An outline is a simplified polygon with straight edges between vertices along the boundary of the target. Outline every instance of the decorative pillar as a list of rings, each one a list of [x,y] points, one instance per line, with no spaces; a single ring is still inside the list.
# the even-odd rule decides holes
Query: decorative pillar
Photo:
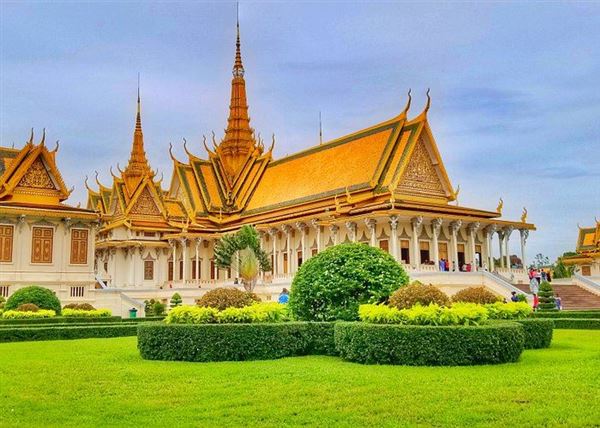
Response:
[[[352,242],[356,242],[357,240],[357,226],[356,222],[348,221],[344,223],[348,231]]]
[[[286,245],[287,251],[286,249],[287,257],[287,268],[288,274],[291,274],[292,270],[292,259],[291,254],[292,256],[291,247],[292,246],[291,239],[291,235],[292,227],[289,225],[284,225],[282,226],[282,230],[286,235]]]
[[[411,218],[412,232],[412,241],[413,255],[414,265],[416,270],[420,270],[420,266],[421,262],[420,257],[419,236],[420,230],[423,220],[423,216],[419,216]]]
[[[390,232],[391,245],[390,249],[393,257],[397,261],[399,260],[398,249],[398,238],[397,234],[398,218],[396,215],[391,215],[389,221],[391,233]]]
[[[311,220],[311,224],[315,229],[316,233],[317,253],[321,253],[321,227],[320,227],[318,219],[313,219]]]
[[[497,232],[499,240],[499,252],[500,250],[499,257],[500,267],[503,268],[505,267],[505,262],[504,247],[505,249],[504,242],[504,233],[502,230],[498,230]]]
[[[486,242],[487,266],[488,269],[491,273],[494,269],[493,247],[492,244],[493,236],[497,229],[497,224],[490,224],[484,229]]]
[[[278,265],[277,260],[277,242],[276,244],[278,230],[275,228],[271,228],[269,231],[272,241],[272,250],[273,258],[272,256],[273,262],[272,271],[274,277],[278,272],[277,265]]]
[[[306,249],[306,245],[307,231],[308,228],[305,222],[296,222],[296,227],[300,233],[302,262],[303,264],[306,260],[307,253]],[[299,267],[298,265],[297,268]]]
[[[510,258],[509,245],[509,240],[514,228],[513,226],[508,226],[504,228],[505,232],[505,248],[506,266],[507,268],[511,268]]]
[[[457,234],[459,230],[462,225],[462,220],[457,220],[450,223],[451,238],[452,250],[452,266],[456,271],[460,271],[460,267],[458,264],[458,257],[457,238]]]
[[[333,244],[333,245],[337,245],[338,243],[338,238],[339,226],[332,224],[329,228],[331,233]]]
[[[525,229],[521,229],[519,230],[520,234],[521,254],[522,267],[525,269],[527,268],[526,259],[526,242],[528,238],[529,232],[529,230]]]
[[[117,282],[116,284],[117,276],[117,249],[112,247],[109,251],[109,256],[111,260],[112,258],[112,271],[113,271],[111,276],[112,284],[113,287],[117,287]]]
[[[367,228],[370,232],[370,244],[373,248],[377,246],[376,237],[376,226],[377,222],[375,219],[371,218],[367,218],[364,220]]]
[[[195,241],[195,259],[194,261],[195,265],[195,269],[196,277],[195,279],[197,286],[200,282],[200,260],[199,258],[200,246],[202,242],[202,238],[196,238]]]
[[[480,226],[480,222],[475,222],[468,225],[468,233],[469,245],[470,259],[471,267],[472,271],[477,271],[476,255],[475,246],[475,242],[476,234]]]
[[[169,239],[169,244],[171,247],[171,256],[173,264],[173,277],[172,282],[176,281],[178,277],[178,270],[177,253],[176,240],[174,239]]]
[[[440,259],[439,254],[439,243],[438,241],[441,230],[441,225],[442,227],[443,222],[442,218],[436,218],[431,221],[432,226],[433,244],[433,260],[435,264],[436,270],[439,270],[439,263]]]
[[[181,274],[183,283],[185,284],[187,277],[188,254],[187,249],[188,251],[187,244],[187,238],[183,237],[179,238],[182,248],[182,270]]]

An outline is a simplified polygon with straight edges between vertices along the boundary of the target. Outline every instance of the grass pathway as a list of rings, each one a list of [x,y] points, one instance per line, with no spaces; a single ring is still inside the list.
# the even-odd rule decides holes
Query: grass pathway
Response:
[[[299,357],[272,361],[209,363],[160,362],[143,361],[138,355],[135,338],[95,339],[65,341],[0,344],[0,426],[292,426],[299,425],[356,427],[361,426],[600,426],[600,331],[556,330],[552,348],[546,350],[525,351],[519,363],[495,366],[465,367],[434,367],[366,366],[345,362],[333,357]]]

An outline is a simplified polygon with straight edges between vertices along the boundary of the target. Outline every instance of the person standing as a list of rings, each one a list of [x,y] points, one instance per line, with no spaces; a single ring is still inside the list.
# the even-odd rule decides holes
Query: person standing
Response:
[[[288,292],[287,288],[283,288],[280,294],[278,299],[278,303],[283,304],[287,304],[289,301],[289,290]]]

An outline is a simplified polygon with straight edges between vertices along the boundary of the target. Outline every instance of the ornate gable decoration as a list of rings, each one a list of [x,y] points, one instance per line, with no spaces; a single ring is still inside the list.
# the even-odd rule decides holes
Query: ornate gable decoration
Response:
[[[160,216],[161,212],[158,207],[152,195],[147,187],[145,187],[135,202],[130,211],[131,214],[151,215]]]
[[[419,138],[397,189],[399,193],[411,194],[427,196],[446,197],[445,191],[422,138]]]
[[[30,167],[20,180],[18,184],[19,187],[24,187],[41,189],[58,190],[55,185],[49,173],[40,157],[38,157],[31,165]]]

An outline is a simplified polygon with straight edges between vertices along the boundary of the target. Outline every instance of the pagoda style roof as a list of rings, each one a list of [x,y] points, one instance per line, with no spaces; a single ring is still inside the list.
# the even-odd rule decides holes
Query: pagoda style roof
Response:
[[[0,147],[0,212],[7,214],[31,214],[49,216],[69,216],[74,215],[92,218],[96,217],[92,211],[70,206],[63,202],[69,197],[73,189],[68,190],[57,167],[55,158],[59,147],[57,142],[55,149],[49,151],[45,144],[45,129],[38,145],[34,143],[33,129],[30,138],[21,149]]]
[[[409,92],[406,106],[393,117],[350,134],[279,159],[273,159],[274,135],[269,149],[251,127],[238,23],[227,126],[221,141],[213,133],[211,148],[204,137],[205,158],[192,153],[184,139],[185,160],[177,159],[169,148],[173,166],[169,188],[163,191],[148,163],[143,148],[139,95],[133,146],[128,166],[119,176],[113,175],[113,186],[104,186],[97,180],[98,190],[89,189],[88,207],[101,213],[108,228],[112,224],[126,224],[130,227],[141,227],[143,219],[152,221],[152,227],[183,230],[187,233],[220,232],[234,229],[244,224],[266,225],[294,219],[356,217],[379,212],[435,215],[447,219],[489,220],[500,225],[515,226],[526,229],[535,229],[534,225],[526,222],[526,209],[520,222],[500,220],[502,203],[494,212],[451,204],[459,194],[450,181],[427,118],[431,102],[428,90],[426,107],[413,118],[408,117],[412,98]]]

